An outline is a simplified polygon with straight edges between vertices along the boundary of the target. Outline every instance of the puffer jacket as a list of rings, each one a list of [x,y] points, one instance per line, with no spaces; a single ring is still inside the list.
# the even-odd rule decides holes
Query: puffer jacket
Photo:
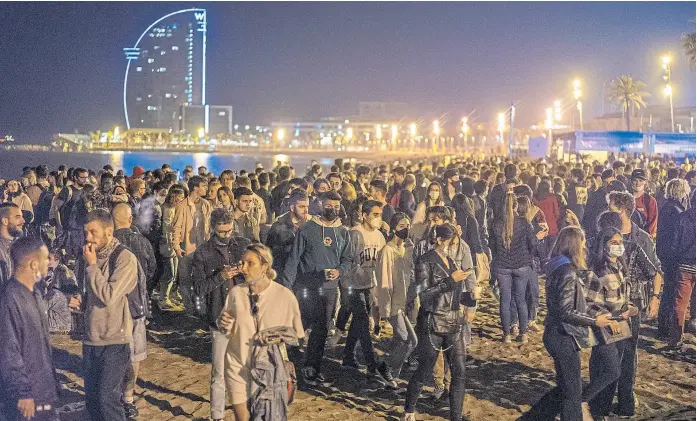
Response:
[[[455,282],[451,275],[456,269],[456,263],[448,256],[450,269],[445,267],[440,256],[435,249],[427,252],[417,260],[415,267],[415,280],[408,294],[407,302],[410,302],[415,294],[419,296],[421,308],[420,312],[425,312],[437,314],[447,313],[454,310],[459,310],[460,300],[464,287],[464,282]]]
[[[582,273],[575,268],[566,256],[557,256],[550,261],[547,268],[546,295],[546,301],[548,312],[544,324],[546,329],[557,329],[561,332],[573,336],[577,349],[586,348],[592,345],[589,339],[590,329],[595,323],[595,319],[587,313],[586,304],[586,285],[582,277]]]

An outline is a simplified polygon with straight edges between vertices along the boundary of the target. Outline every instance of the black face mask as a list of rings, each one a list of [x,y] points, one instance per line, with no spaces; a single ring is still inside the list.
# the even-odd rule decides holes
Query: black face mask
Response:
[[[324,219],[325,219],[331,222],[337,219],[338,215],[336,209],[332,208],[324,208],[323,215]]]
[[[396,231],[395,232],[395,236],[403,240],[407,239],[408,238],[409,230],[408,228],[403,228],[403,229]]]

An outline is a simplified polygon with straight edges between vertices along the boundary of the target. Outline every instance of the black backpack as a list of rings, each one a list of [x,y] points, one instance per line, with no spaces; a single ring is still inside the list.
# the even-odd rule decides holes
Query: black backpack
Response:
[[[136,320],[144,317],[148,319],[151,315],[150,303],[149,302],[147,290],[147,279],[143,269],[137,259],[138,277],[137,283],[133,290],[127,294],[128,303],[130,312],[133,319]],[[128,249],[124,244],[118,244],[109,257],[108,266],[109,264],[109,274],[111,275],[115,269],[117,260],[121,252]]]
[[[35,213],[35,223],[39,226],[44,223],[49,222],[49,217],[54,196],[55,196],[53,189],[49,188],[50,189],[43,190],[36,205],[34,215]]]

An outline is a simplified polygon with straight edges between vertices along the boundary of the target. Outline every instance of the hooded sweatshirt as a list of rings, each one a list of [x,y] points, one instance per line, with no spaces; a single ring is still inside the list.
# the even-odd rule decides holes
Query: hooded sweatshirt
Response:
[[[282,274],[282,283],[286,286],[293,289],[304,288],[314,288],[332,289],[338,287],[338,280],[325,281],[324,269],[338,269],[341,277],[345,276],[350,266],[351,261],[348,230],[343,227],[339,218],[330,223],[323,222],[318,215],[311,220],[303,225],[297,232],[294,243]]]
[[[385,240],[383,235],[380,230],[367,231],[361,224],[348,231],[352,248],[351,252],[352,262],[350,273],[341,280],[342,287],[356,289],[369,289],[377,286],[377,262],[378,254],[385,245]]]
[[[399,309],[404,311],[406,304],[406,298],[408,289],[412,281],[413,271],[413,262],[411,256],[411,250],[405,247],[400,248],[390,241],[378,254],[377,276],[378,284],[378,305],[381,318],[387,318],[396,315]]]

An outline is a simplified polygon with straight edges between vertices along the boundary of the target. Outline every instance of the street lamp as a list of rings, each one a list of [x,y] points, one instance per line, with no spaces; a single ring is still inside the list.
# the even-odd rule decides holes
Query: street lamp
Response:
[[[277,135],[276,136],[278,141],[281,142],[284,140],[285,136],[285,131],[283,128],[279,128],[277,131]]]
[[[462,119],[462,125],[461,130],[463,134],[463,146],[465,146],[465,148],[467,144],[467,140],[469,129],[468,120],[467,116]]]
[[[562,117],[561,110],[561,102],[562,101],[558,100],[554,102],[554,120],[558,122],[561,121]]]
[[[382,137],[382,126],[379,124],[376,125],[376,130],[375,134],[376,140],[378,140],[379,141]]]
[[[198,131],[198,136],[199,140],[201,140],[205,138],[205,132],[204,128],[199,128]]]
[[[551,151],[552,143],[553,139],[552,135],[552,131],[554,124],[553,113],[553,109],[551,108],[547,108],[546,110],[546,114],[545,127],[548,131],[548,151]]]
[[[412,138],[415,138],[417,135],[417,127],[416,123],[411,123],[410,126],[410,134]]]
[[[502,144],[503,140],[503,132],[505,128],[505,114],[503,113],[499,113],[498,116],[498,122],[499,140]]]
[[[662,59],[663,69],[665,73],[663,77],[666,82],[666,85],[664,89],[664,93],[669,97],[670,108],[671,120],[671,131],[675,132],[674,114],[673,101],[673,92],[671,82],[671,65],[670,67],[671,59],[669,56],[663,56]]]
[[[351,140],[353,137],[353,129],[350,127],[348,127],[346,131],[346,138],[347,140]]]
[[[574,98],[576,99],[577,103],[577,109],[579,112],[580,126],[582,132],[583,130],[583,125],[582,100],[581,102],[582,92],[579,85],[581,85],[579,80],[574,80],[573,84],[574,92]]]
[[[433,122],[433,126],[434,140],[433,145],[434,151],[437,146],[439,142],[439,134],[440,132],[439,123],[438,119]]]

